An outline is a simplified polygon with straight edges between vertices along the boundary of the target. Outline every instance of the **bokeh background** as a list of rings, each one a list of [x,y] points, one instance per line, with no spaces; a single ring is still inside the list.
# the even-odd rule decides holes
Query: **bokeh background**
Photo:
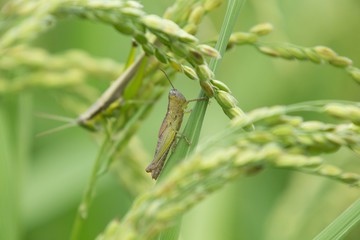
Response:
[[[311,239],[360,196],[359,190],[331,180],[284,170],[267,169],[257,175],[236,180],[204,200],[185,215],[183,220],[182,239],[190,240],[247,239]],[[16,150],[27,152],[28,159],[20,164],[0,166],[19,180],[18,202],[10,204],[20,219],[18,239],[35,240],[61,240],[69,237],[75,215],[99,146],[85,129],[76,127],[35,139],[35,134],[60,125],[52,120],[38,118],[33,115],[25,123],[32,133],[29,148]],[[360,101],[360,87],[343,70],[327,65],[318,65],[304,61],[288,61],[265,56],[250,46],[239,46],[225,54],[217,78],[226,83],[239,101],[239,106],[246,111],[259,107],[321,99],[340,99]],[[275,31],[263,40],[273,42],[288,42],[307,47],[319,45],[329,46],[341,55],[351,58],[356,66],[360,66],[360,1],[314,0],[295,1],[279,0],[248,0],[235,27],[235,31],[247,31],[252,26],[262,22],[271,22],[275,27]],[[69,49],[82,49],[95,56],[110,58],[123,63],[128,55],[131,39],[121,35],[112,28],[103,24],[77,19],[67,19],[61,21],[34,41],[33,45],[46,49],[52,53],[60,53]],[[117,175],[122,171],[114,171],[103,177],[98,184],[81,239],[93,239],[111,219],[123,216],[131,205],[131,197],[119,182]],[[16,123],[21,113],[16,100],[20,98],[28,99],[33,113],[42,112],[71,117],[76,117],[66,110],[52,90],[33,89],[12,96],[12,100],[5,102],[0,100],[0,106],[9,114],[4,117],[10,124],[9,134],[19,131]],[[168,105],[165,94],[140,129],[137,136],[151,160],[157,139],[157,133]],[[200,142],[226,127],[228,119],[214,100],[206,115]],[[217,10],[204,18],[197,36],[204,41],[211,39],[218,34],[226,8],[226,2]],[[359,157],[345,149],[329,156],[329,160],[346,169],[360,173]],[[197,83],[179,75],[173,84],[189,99],[195,98],[200,90]],[[161,15],[172,2],[164,0],[143,0],[145,12]],[[360,239],[360,225],[348,235],[347,239]],[[99,91],[103,91],[107,85],[105,81],[97,84]],[[305,119],[319,119],[317,115],[304,115]],[[2,6],[6,1],[0,1]]]

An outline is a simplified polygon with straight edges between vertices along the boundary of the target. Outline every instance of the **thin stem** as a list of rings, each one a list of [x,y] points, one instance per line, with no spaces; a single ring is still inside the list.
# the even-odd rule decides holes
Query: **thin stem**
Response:
[[[79,206],[73,227],[71,238],[73,240],[77,240],[81,231],[84,219],[86,219],[93,192],[98,178],[102,174],[99,174],[102,163],[107,161],[108,157],[109,147],[111,147],[111,134],[106,134],[105,138],[103,142],[99,151],[93,167],[92,172],[90,177],[80,205]],[[146,54],[141,54],[125,71],[104,93],[89,109],[78,118],[78,121],[86,120],[90,118],[103,108],[98,106],[104,106],[109,103],[111,99],[122,94],[125,88],[132,78],[136,72],[143,60]],[[133,57],[131,53],[129,58]]]
[[[81,203],[79,206],[76,217],[71,236],[71,240],[75,240],[79,239],[79,235],[81,231],[84,221],[87,217],[88,210],[91,200],[93,192],[95,188],[96,181],[98,176],[98,173],[103,161],[103,156],[106,151],[108,148],[108,146],[111,142],[111,137],[107,134],[103,142],[99,151],[92,170],[88,183],[86,190],[84,193]]]
[[[229,40],[236,22],[240,14],[242,8],[246,0],[230,0],[228,6],[224,21],[222,26],[218,40],[215,47],[219,52],[222,57],[224,56]],[[209,68],[216,74],[221,63],[222,59],[223,58],[212,58],[209,64]]]

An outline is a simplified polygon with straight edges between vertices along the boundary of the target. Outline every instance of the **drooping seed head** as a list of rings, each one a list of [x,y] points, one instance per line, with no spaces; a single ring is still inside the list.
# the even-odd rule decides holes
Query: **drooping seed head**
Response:
[[[347,118],[349,113],[345,105],[333,103],[332,104],[328,104],[324,106],[324,111],[328,114],[334,117],[338,118],[343,119]]]
[[[237,101],[232,95],[227,92],[220,90],[219,89],[216,93],[216,99],[218,103],[219,103],[222,108],[229,109],[234,108],[237,104],[238,103]]]
[[[212,98],[214,95],[214,91],[212,86],[210,82],[208,81],[200,81],[200,86],[201,86],[203,90],[209,98]]]
[[[179,72],[182,72],[183,70],[182,65],[174,58],[169,58],[169,60],[168,58],[169,62],[173,69]]]
[[[211,83],[220,90],[224,91],[231,94],[231,91],[228,86],[224,83],[218,80],[213,79],[212,78]]]
[[[354,67],[351,67],[347,68],[348,73],[353,77],[353,79],[357,81],[357,83],[360,83],[360,69]]]
[[[312,62],[317,63],[321,63],[322,61],[322,59],[315,53],[313,49],[309,48],[304,48],[303,50],[306,55]]]
[[[184,26],[183,30],[188,33],[192,35],[195,35],[198,29],[198,26],[197,25],[192,23],[188,23],[188,24]]]
[[[300,60],[303,60],[307,58],[307,55],[299,48],[291,46],[287,46],[286,49],[286,50],[296,58]]]
[[[295,58],[294,55],[289,52],[286,48],[282,47],[274,47],[274,50],[279,53],[281,57],[285,59],[289,59],[290,60]]]
[[[206,0],[204,4],[204,7],[206,11],[211,11],[217,8],[222,4],[223,0]]]
[[[324,167],[323,165],[319,171],[319,173],[323,175],[330,176],[334,177],[342,173],[342,170],[339,168],[332,165],[324,165]]]
[[[330,60],[334,59],[337,55],[337,53],[331,49],[327,47],[323,46],[316,46],[318,47],[314,47],[313,49],[322,59],[330,61]]]
[[[265,54],[272,56],[277,57],[281,56],[277,51],[272,48],[264,46],[260,46],[262,47],[258,47],[258,50]]]
[[[344,68],[352,65],[353,64],[352,60],[346,57],[340,56],[338,56],[333,59],[329,61],[329,63],[337,67],[341,67]]]
[[[234,42],[236,44],[253,43],[257,42],[258,40],[258,36],[256,34],[252,33],[240,32],[236,32],[238,33],[233,33],[230,38],[230,41]]]
[[[221,56],[219,52],[214,48],[210,46],[203,44],[197,46],[200,51],[205,54],[211,57],[214,57],[218,59],[222,57]]]
[[[207,81],[215,78],[214,74],[210,69],[206,63],[205,64],[199,65],[196,68],[196,72],[201,82],[202,81]]]
[[[349,172],[345,172],[345,173],[340,174],[340,176],[338,176],[339,179],[347,183],[352,184],[356,184],[357,186],[359,185],[360,177],[358,174],[353,173]]]
[[[165,53],[160,49],[159,48],[155,48],[155,55],[158,60],[162,63],[167,64],[168,60],[167,62],[167,57]]]
[[[273,25],[270,23],[262,23],[257,25],[256,25],[250,29],[250,33],[251,32],[259,36],[265,35],[271,33],[274,29]]]
[[[199,79],[194,69],[192,69],[192,68],[185,65],[182,65],[182,67],[186,76],[193,80],[197,80]]]
[[[200,6],[195,7],[190,14],[189,19],[188,17],[188,22],[190,23],[199,24],[204,14],[205,10],[203,6],[199,5]]]

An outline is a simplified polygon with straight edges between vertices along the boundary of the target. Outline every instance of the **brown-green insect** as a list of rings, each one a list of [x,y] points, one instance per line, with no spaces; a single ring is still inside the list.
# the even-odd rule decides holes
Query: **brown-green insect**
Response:
[[[190,144],[189,140],[182,134],[178,130],[180,129],[186,107],[189,102],[201,100],[207,98],[202,98],[194,99],[187,101],[183,95],[176,89],[175,89],[167,75],[162,69],[159,70],[163,71],[170,83],[173,89],[169,93],[168,97],[169,101],[166,115],[163,121],[159,131],[158,137],[159,137],[156,148],[154,159],[146,169],[145,172],[151,172],[152,178],[156,180],[160,174],[164,164],[167,156],[172,145],[175,144],[177,135],[178,133],[184,137],[188,144]]]
[[[72,127],[79,125],[89,130],[96,130],[96,127],[93,126],[91,122],[95,117],[99,115],[105,110],[114,102],[120,98],[123,94],[126,87],[136,73],[144,58],[146,54],[141,54],[125,71],[121,76],[116,79],[111,85],[101,96],[96,102],[77,118],[73,119],[55,115],[47,114],[40,113],[35,115],[40,117],[57,120],[65,122],[68,122],[68,124],[37,134],[38,137],[62,130],[67,128]]]

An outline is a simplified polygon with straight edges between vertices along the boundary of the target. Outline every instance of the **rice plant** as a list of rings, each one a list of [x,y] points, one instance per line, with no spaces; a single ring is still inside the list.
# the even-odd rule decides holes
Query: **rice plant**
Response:
[[[0,239],[215,239],[343,239],[357,239],[358,233],[360,168],[357,160],[360,149],[360,104],[357,99],[360,70],[358,62],[356,22],[360,21],[359,4],[354,2],[338,4],[329,1],[292,3],[278,1],[212,0],[137,1],[119,0],[14,0],[3,3],[0,18],[0,195]],[[166,101],[178,101],[168,92],[175,88],[182,98],[177,110]],[[145,172],[156,150],[159,162]],[[162,123],[165,113],[174,117]],[[194,98],[201,101],[185,102]]]

